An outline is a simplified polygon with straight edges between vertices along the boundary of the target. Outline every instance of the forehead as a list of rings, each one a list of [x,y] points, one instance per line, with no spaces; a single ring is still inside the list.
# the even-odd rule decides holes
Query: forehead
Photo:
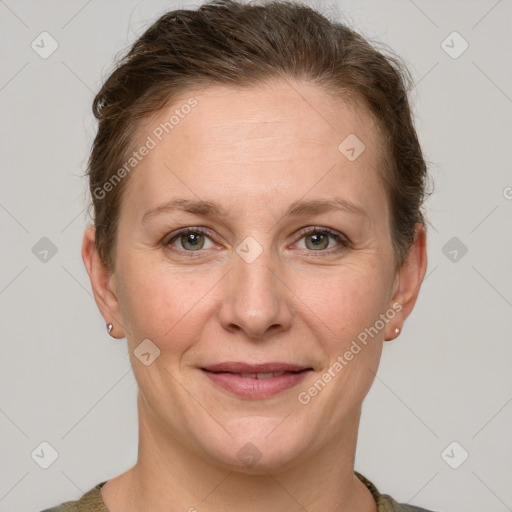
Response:
[[[256,197],[260,194],[281,193],[280,198],[289,202],[309,191],[323,196],[335,187],[352,195],[373,197],[370,205],[381,210],[385,203],[377,169],[381,161],[381,139],[372,117],[364,110],[335,98],[316,86],[297,82],[281,81],[244,89],[216,86],[184,94],[146,120],[139,128],[136,149],[151,140],[151,150],[144,156],[131,175],[127,193],[136,188],[138,200],[153,203],[165,200],[178,194],[229,201],[230,197]]]

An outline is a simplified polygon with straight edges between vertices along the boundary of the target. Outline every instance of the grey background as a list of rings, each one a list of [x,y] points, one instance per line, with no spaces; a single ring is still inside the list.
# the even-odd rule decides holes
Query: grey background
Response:
[[[510,378],[512,317],[511,267],[512,181],[511,169],[512,95],[512,0],[430,2],[417,0],[330,2],[314,4],[327,14],[339,16],[365,35],[387,43],[407,61],[417,83],[413,95],[418,131],[437,189],[426,205],[429,222],[428,272],[416,306],[397,341],[386,343],[379,373],[364,406],[355,468],[397,500],[449,512],[500,512],[512,509],[512,383]],[[31,512],[78,497],[93,486],[122,472],[135,463],[137,446],[136,385],[130,369],[125,341],[109,339],[92,297],[80,254],[81,237],[87,221],[86,181],[81,178],[96,126],[89,107],[114,58],[166,9],[198,4],[157,1],[46,1],[0,0],[0,68],[1,170],[0,210],[2,261],[0,269],[1,342],[0,429],[0,511]],[[42,31],[50,33],[60,46],[45,60],[30,47]],[[455,30],[470,44],[459,58],[450,57],[440,44]],[[39,464],[50,452],[36,452],[44,440],[59,453],[54,463],[45,470]],[[470,456],[457,470],[447,465],[460,462],[464,449]],[[44,254],[46,236],[58,250]],[[461,40],[447,39],[453,51],[461,48]],[[444,451],[455,440],[462,448]]]

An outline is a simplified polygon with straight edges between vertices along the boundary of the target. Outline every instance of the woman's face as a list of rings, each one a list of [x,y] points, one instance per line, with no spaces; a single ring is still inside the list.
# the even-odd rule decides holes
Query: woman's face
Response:
[[[132,365],[140,392],[139,410],[149,428],[198,455],[227,467],[282,467],[334,447],[357,432],[360,407],[376,373],[384,339],[393,337],[394,328],[402,326],[406,311],[400,300],[399,274],[394,271],[387,197],[376,169],[381,159],[378,134],[370,116],[336,101],[315,86],[291,82],[278,82],[270,86],[239,91],[217,86],[187,96],[151,117],[140,130],[137,146],[149,147],[127,179],[119,220],[115,272],[107,279],[111,297],[102,308],[106,321],[115,321],[114,333],[127,336]],[[273,371],[288,373],[273,377]]]

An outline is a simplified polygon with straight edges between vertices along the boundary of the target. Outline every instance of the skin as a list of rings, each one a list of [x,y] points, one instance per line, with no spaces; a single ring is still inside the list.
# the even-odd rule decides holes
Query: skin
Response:
[[[112,336],[127,339],[132,367],[138,384],[139,449],[137,465],[103,485],[102,495],[109,512],[192,510],[206,511],[377,511],[375,500],[353,472],[361,405],[375,378],[384,341],[391,340],[413,308],[427,267],[425,227],[418,225],[416,241],[401,269],[395,270],[389,227],[389,204],[376,168],[381,159],[379,134],[369,113],[335,100],[316,86],[305,83],[279,81],[261,87],[235,91],[218,85],[194,92],[153,115],[140,129],[140,143],[192,95],[199,104],[141,161],[129,177],[122,201],[115,258],[115,272],[105,268],[95,247],[93,226],[85,231],[82,253],[97,303],[106,323],[113,322]],[[275,396],[257,400],[238,397],[214,385],[199,368],[224,361],[300,363],[315,369],[302,383]],[[305,406],[298,401],[298,393],[311,387],[349,347],[358,334],[396,304],[401,304],[401,311]],[[362,207],[366,215],[338,210],[285,216],[286,207],[298,200],[331,199],[339,196]],[[142,221],[145,213],[174,198],[215,201],[227,209],[225,217],[164,210]],[[173,253],[165,244],[177,229],[200,226],[209,230],[200,251],[180,236],[172,240]],[[325,235],[319,249],[299,230],[310,227],[329,228],[349,238],[349,248]],[[349,161],[337,147],[350,134],[355,134],[367,147],[355,161]],[[134,356],[135,348],[147,337],[160,349],[161,354],[147,367]],[[246,237],[254,237],[263,252],[250,264],[235,251]],[[236,455],[250,441],[262,455],[251,468]]]

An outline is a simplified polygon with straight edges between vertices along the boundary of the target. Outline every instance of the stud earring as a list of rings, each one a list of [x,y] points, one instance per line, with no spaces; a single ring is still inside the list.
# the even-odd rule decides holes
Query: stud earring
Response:
[[[397,337],[400,332],[400,328],[396,327],[398,328],[395,328],[394,332]]]
[[[108,323],[107,325],[106,323],[106,328],[109,335],[110,335],[113,329],[113,325],[112,323]]]

